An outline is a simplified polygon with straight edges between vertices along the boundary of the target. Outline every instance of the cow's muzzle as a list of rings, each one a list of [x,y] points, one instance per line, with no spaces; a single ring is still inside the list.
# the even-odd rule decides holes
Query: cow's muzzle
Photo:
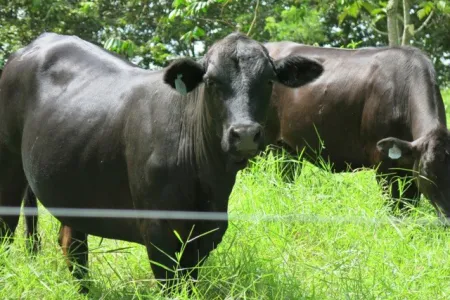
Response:
[[[263,137],[262,126],[257,123],[249,123],[245,124],[236,124],[229,127],[228,134],[228,139],[230,154],[235,157],[239,159],[248,159],[254,157],[258,153],[262,146],[263,142]]]

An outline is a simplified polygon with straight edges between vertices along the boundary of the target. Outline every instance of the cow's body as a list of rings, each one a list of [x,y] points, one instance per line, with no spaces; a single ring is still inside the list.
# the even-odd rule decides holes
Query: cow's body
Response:
[[[426,163],[426,158],[417,153],[428,147],[438,148],[429,152],[430,160],[441,160],[445,169],[437,170],[433,167],[428,168],[428,175],[436,175],[436,179],[449,180],[448,166],[445,161],[449,144],[443,101],[436,80],[435,71],[429,59],[418,50],[412,47],[392,48],[368,48],[353,50],[305,46],[289,42],[265,44],[272,57],[277,58],[296,53],[320,61],[324,67],[324,74],[315,81],[298,89],[289,89],[279,86],[274,87],[272,102],[274,109],[267,131],[271,143],[281,143],[292,153],[297,153],[305,149],[304,157],[316,163],[318,156],[330,163],[333,171],[346,171],[350,168],[377,167],[379,173],[390,173],[389,179],[398,176],[404,177],[411,173],[399,169],[416,170],[426,170],[419,163]],[[416,141],[421,144],[413,156],[405,152],[397,159],[393,153],[393,159],[389,157],[389,150],[393,144],[391,139],[378,143],[387,137],[394,137],[403,141]],[[417,184],[413,184],[403,196],[410,199],[415,199],[419,196]],[[434,203],[447,202],[426,192],[425,187],[419,191],[423,191]],[[440,182],[440,189],[445,190],[444,183]],[[447,209],[447,204],[441,204],[442,208]],[[399,197],[398,193],[394,191],[394,197]]]
[[[278,80],[277,73],[284,74],[283,63],[299,64],[300,59],[306,69],[303,75],[293,75],[289,84],[298,86],[300,78],[306,74],[310,65],[319,70],[307,80],[317,77],[321,71],[320,65],[314,62],[297,58],[280,61],[281,67],[271,60],[262,45],[240,35],[231,35],[215,45],[201,63],[181,58],[163,71],[142,70],[93,45],[74,37],[45,34],[9,59],[0,82],[0,206],[19,206],[21,196],[27,183],[45,206],[63,208],[135,209],[227,212],[228,198],[234,184],[236,174],[263,145],[260,122],[264,121],[272,86],[257,91],[252,87],[261,81]],[[189,243],[182,257],[181,266],[192,267],[208,255],[211,250],[219,244],[227,227],[227,221],[203,221],[66,217],[57,216],[63,225],[60,242],[66,254],[75,251],[72,257],[83,266],[87,264],[87,234],[135,242],[146,245],[150,259],[170,268],[175,264],[165,253],[173,257],[181,247],[174,230],[184,239],[213,231],[205,236]],[[157,279],[171,278],[164,268],[151,264]],[[17,217],[3,217],[6,227],[1,233],[14,230]],[[79,278],[83,277],[84,270],[80,269],[75,275]],[[204,80],[208,82],[197,87]]]

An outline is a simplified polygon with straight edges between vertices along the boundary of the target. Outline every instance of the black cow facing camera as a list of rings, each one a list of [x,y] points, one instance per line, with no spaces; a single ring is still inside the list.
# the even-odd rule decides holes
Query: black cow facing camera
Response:
[[[141,69],[102,49],[76,37],[53,34],[43,34],[29,45],[12,55],[5,66],[0,85],[0,205],[17,207],[17,216],[0,216],[4,224],[0,232],[1,238],[13,232],[17,224],[22,196],[28,184],[44,206],[51,208],[95,208],[104,209],[227,212],[228,201],[237,173],[264,145],[264,126],[274,81],[295,88],[315,79],[322,71],[321,65],[313,60],[294,55],[273,61],[263,45],[243,35],[234,33],[215,43],[200,62],[185,58],[176,60],[163,70],[151,71]],[[180,267],[185,270],[203,261],[220,242],[227,228],[227,221],[206,221],[128,218],[87,218],[56,215],[61,224],[60,243],[71,264],[75,276],[80,279],[84,277],[88,260],[87,234],[139,243],[146,246],[150,261],[156,279],[171,279],[175,275],[161,266],[173,269],[177,266],[166,254],[174,257],[182,246],[174,231],[185,241],[193,229],[192,236],[212,232],[188,244],[183,254]],[[196,279],[198,273],[194,270],[189,274]]]

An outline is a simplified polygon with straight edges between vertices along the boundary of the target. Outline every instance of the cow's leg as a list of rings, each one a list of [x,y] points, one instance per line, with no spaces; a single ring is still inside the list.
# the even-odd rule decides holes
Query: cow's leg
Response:
[[[77,231],[70,227],[63,224],[61,224],[59,238],[59,243],[62,249],[63,253],[66,258],[67,265],[75,278],[81,280],[87,275],[88,271],[88,240],[87,242],[88,234],[78,231]],[[81,287],[80,292],[83,293],[88,293],[88,289],[81,281]]]
[[[204,229],[202,222],[196,222],[198,223],[191,232],[193,222],[188,222],[183,225],[185,232],[178,232],[183,241],[184,247],[175,235],[167,222],[162,222],[158,225],[152,224],[152,233],[145,236],[152,237],[146,242],[148,255],[151,262],[152,270],[156,279],[161,281],[168,288],[168,292],[176,292],[180,288],[178,278],[192,279],[196,280],[198,276],[198,270],[197,266],[201,266],[210,253],[220,242],[226,229],[227,222],[223,222],[223,226],[217,230],[196,239],[195,238],[217,227],[208,226],[209,229]],[[176,258],[175,253],[180,253],[182,257]],[[193,240],[188,243],[188,237]],[[176,274],[174,271],[177,266]]]
[[[8,208],[10,214],[2,214],[0,211],[0,242],[6,242],[9,244],[19,221],[22,198],[27,184],[23,170],[20,156],[13,154],[0,144],[0,207]]]
[[[214,222],[204,221],[198,223],[194,228],[193,232],[190,239],[194,240],[187,244],[181,260],[181,266],[190,277],[194,279],[198,278],[199,267],[203,264],[210,254],[220,243],[227,229],[228,223],[227,221]]]
[[[384,192],[388,194],[393,201],[391,207],[393,212],[402,211],[407,211],[410,206],[416,207],[418,205],[420,197],[420,193],[415,183],[412,179],[411,172],[398,172],[386,174],[379,174],[377,177],[378,182],[382,185]]]
[[[176,261],[175,253],[180,250],[180,243],[167,221],[155,221],[147,220],[142,222],[141,229],[148,256],[150,260],[152,270],[155,278],[162,283],[168,283],[169,286],[174,277],[174,270],[177,264]]]
[[[40,237],[37,231],[38,218],[37,214],[27,212],[27,209],[34,210],[37,212],[37,199],[35,195],[29,186],[27,186],[25,194],[24,202],[25,214],[24,212],[26,229],[27,243],[27,248],[32,254],[36,254],[40,248]]]
[[[151,227],[152,229],[150,234],[144,234],[145,243],[147,248],[147,252],[151,263],[151,267],[155,278],[166,287],[165,293],[177,293],[183,288],[180,279],[197,278],[197,270],[191,268],[197,265],[198,255],[197,242],[187,243],[184,248],[181,241],[177,238],[168,222],[164,221],[160,221],[158,225],[152,222]],[[177,227],[181,228],[182,232],[178,231],[178,233],[184,243],[186,243],[190,228],[190,221],[189,224],[178,224]],[[181,257],[177,257],[175,253],[180,253]],[[190,238],[194,237],[191,234]]]

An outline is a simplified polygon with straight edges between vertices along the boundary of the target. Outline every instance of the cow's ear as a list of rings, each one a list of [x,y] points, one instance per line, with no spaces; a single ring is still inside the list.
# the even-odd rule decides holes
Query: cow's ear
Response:
[[[323,70],[323,66],[318,62],[314,60],[310,59],[297,55],[293,55],[274,61],[275,68],[275,72],[277,76],[277,81],[282,84],[294,88],[299,87],[308,83],[314,80],[322,74]]]
[[[164,75],[163,79],[165,83],[169,84],[172,88],[176,89],[179,93],[184,95],[195,89],[198,85],[202,82],[204,73],[205,73],[204,68],[202,65],[188,58],[183,58],[173,61],[164,71]]]
[[[380,140],[377,144],[377,148],[380,153],[383,160],[389,159],[393,160],[397,160],[401,158],[415,158],[419,152],[419,150],[415,142],[410,142],[392,137],[391,137]]]

